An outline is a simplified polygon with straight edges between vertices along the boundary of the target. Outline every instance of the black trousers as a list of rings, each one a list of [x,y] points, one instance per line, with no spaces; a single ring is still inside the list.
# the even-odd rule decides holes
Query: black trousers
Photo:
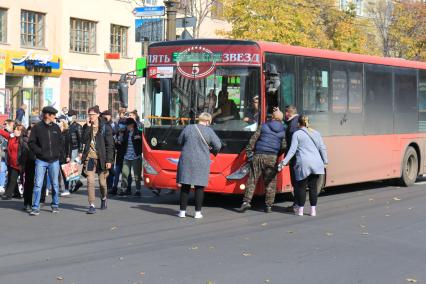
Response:
[[[13,197],[14,192],[16,187],[17,187],[19,174],[20,172],[17,170],[11,167],[8,167],[8,182],[5,194],[8,197]]]
[[[296,204],[300,207],[303,207],[305,203],[306,199],[306,188],[308,188],[309,192],[310,205],[312,206],[316,206],[317,205],[317,201],[318,187],[319,186],[318,182],[320,175],[311,174],[306,178],[302,180],[296,182],[295,193],[296,200]]]
[[[182,184],[180,196],[180,210],[185,211],[187,207],[191,186],[186,184]],[[204,187],[200,186],[195,186],[195,211],[201,211],[202,206],[204,197]]]
[[[28,161],[26,167],[25,171],[24,188],[24,206],[30,205],[31,207],[32,203],[32,198],[34,185],[35,171],[35,161]]]

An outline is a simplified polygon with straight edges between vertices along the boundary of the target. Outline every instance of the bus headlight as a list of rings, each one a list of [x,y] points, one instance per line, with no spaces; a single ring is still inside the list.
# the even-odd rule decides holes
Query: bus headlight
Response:
[[[144,159],[143,161],[143,165],[144,171],[148,174],[150,174],[155,175],[159,173]]]
[[[240,168],[236,171],[227,177],[228,180],[238,180],[242,179],[249,173],[250,169],[250,165],[251,164],[247,163]]]

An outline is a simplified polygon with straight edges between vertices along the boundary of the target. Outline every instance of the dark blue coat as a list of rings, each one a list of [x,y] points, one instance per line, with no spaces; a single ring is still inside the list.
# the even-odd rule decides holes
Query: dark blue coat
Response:
[[[278,154],[282,147],[282,141],[285,136],[285,129],[284,125],[280,122],[275,120],[270,120],[262,125],[260,135],[256,143],[255,150],[255,154]]]

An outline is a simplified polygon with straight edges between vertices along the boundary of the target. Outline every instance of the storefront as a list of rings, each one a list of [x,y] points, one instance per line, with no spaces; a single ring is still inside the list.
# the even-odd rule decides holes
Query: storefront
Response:
[[[20,51],[0,50],[0,114],[7,114],[13,118],[17,108],[24,104],[28,105],[26,115],[34,114],[35,115],[39,113],[43,106],[51,105],[59,109],[60,95],[60,76],[62,72],[62,61],[60,57],[56,55],[34,51]]]

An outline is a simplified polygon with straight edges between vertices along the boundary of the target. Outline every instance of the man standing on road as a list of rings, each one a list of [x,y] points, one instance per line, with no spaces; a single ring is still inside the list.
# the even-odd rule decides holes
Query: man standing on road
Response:
[[[92,214],[96,213],[95,202],[95,174],[98,174],[101,196],[101,205],[100,209],[103,210],[107,208],[107,184],[106,180],[108,176],[108,171],[112,166],[114,155],[114,149],[113,132],[111,126],[107,124],[99,117],[100,112],[98,107],[92,107],[88,109],[88,117],[86,125],[84,126],[83,139],[84,148],[81,160],[84,162],[83,171],[87,176],[87,184],[89,207],[87,213]]]
[[[46,171],[47,171],[52,185],[52,201],[51,205],[52,213],[57,213],[59,204],[59,184],[58,180],[60,167],[59,166],[59,159],[63,150],[61,130],[55,122],[57,110],[52,107],[48,106],[43,108],[42,112],[43,116],[43,120],[35,125],[31,130],[29,146],[36,156],[35,169],[35,181],[33,195],[32,210],[29,214],[35,216],[39,215],[41,191]]]
[[[260,177],[263,177],[263,180],[266,192],[265,201],[265,212],[268,213],[272,212],[272,207],[274,202],[276,191],[276,165],[278,157],[281,155],[286,148],[285,133],[285,129],[282,123],[283,115],[279,109],[275,109],[272,115],[272,119],[261,125],[251,138],[247,147],[247,156],[251,163],[249,176],[242,204],[239,210],[242,213],[251,208],[251,201]]]

